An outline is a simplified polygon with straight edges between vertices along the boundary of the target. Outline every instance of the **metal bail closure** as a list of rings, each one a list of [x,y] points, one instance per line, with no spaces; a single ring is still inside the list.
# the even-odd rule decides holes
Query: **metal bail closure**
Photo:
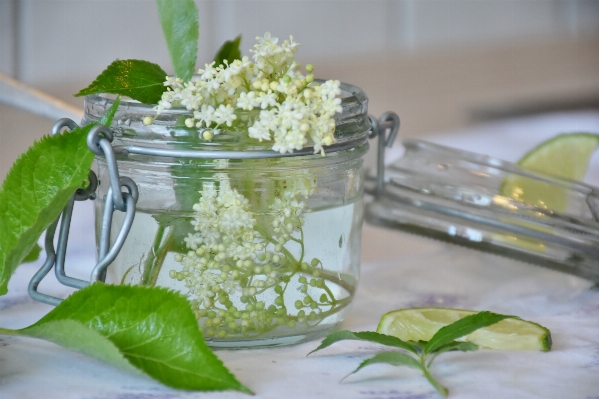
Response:
[[[29,282],[28,291],[31,298],[37,301],[56,306],[60,303],[62,299],[39,292],[38,285],[54,266],[56,279],[63,285],[79,289],[83,288],[96,281],[104,281],[106,268],[115,259],[123,244],[133,222],[138,195],[138,189],[135,183],[129,178],[119,176],[115,155],[110,143],[113,137],[112,132],[106,126],[98,125],[91,129],[87,138],[88,146],[93,153],[106,157],[110,181],[110,186],[107,196],[103,221],[98,264],[93,269],[89,282],[67,276],[64,268],[70,224],[75,201],[95,200],[98,181],[97,177],[93,171],[89,172],[89,186],[85,189],[80,189],[70,198],[61,215],[46,229],[45,244],[46,261]],[[110,230],[112,222],[112,216],[115,210],[122,211],[126,213],[123,223],[115,241],[110,248]],[[58,134],[65,128],[71,130],[79,126],[74,122],[66,117],[57,121],[52,129],[52,135]],[[54,246],[54,236],[60,220],[60,227],[56,250]],[[127,191],[123,192],[120,187],[125,187]]]
[[[391,147],[397,136],[400,126],[400,120],[397,114],[389,111],[385,113],[378,119],[370,115],[369,117],[371,122],[372,128],[369,138],[373,138],[378,137],[377,154],[377,164],[376,187],[375,196],[381,196],[384,190],[385,158],[385,147]]]

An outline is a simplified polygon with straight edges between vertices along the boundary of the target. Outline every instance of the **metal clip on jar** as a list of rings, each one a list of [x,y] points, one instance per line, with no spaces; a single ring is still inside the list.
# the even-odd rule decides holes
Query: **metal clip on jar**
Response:
[[[97,155],[90,179],[93,184],[79,199],[95,196],[98,261],[89,280],[109,283],[167,287],[178,291],[188,298],[206,340],[212,346],[232,348],[291,344],[325,335],[344,320],[354,296],[359,273],[364,181],[363,156],[368,149],[368,137],[388,131],[394,137],[400,121],[393,113],[375,122],[376,132],[371,133],[371,121],[367,114],[367,98],[360,88],[342,83],[342,113],[336,117],[336,143],[325,148],[326,156],[315,153],[309,142],[304,150],[283,154],[270,150],[270,144],[248,139],[246,132],[222,130],[211,133],[212,141],[203,140],[203,131],[185,127],[186,108],[174,108],[163,113],[148,127],[142,121],[154,113],[151,106],[123,99],[111,127],[97,126],[90,131],[88,145]],[[54,264],[61,283],[81,288],[90,283],[64,276],[64,255],[72,206],[72,200],[64,214],[57,251],[52,246],[55,224],[50,228],[46,244],[47,261],[30,285],[30,293],[35,299],[56,305],[60,300],[37,292],[37,285]],[[100,95],[86,97],[83,125],[97,121],[112,104],[112,97]],[[250,124],[256,113],[248,112],[238,117]],[[393,142],[385,138],[382,143]]]

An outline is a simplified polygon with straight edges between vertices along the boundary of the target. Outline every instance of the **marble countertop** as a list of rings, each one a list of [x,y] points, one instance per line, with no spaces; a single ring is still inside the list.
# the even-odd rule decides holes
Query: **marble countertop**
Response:
[[[447,353],[438,359],[431,372],[449,389],[451,398],[554,398],[599,399],[599,293],[589,281],[524,263],[378,227],[364,226],[362,276],[353,307],[342,327],[353,331],[374,330],[382,313],[403,307],[436,306],[487,310],[516,315],[539,323],[551,329],[554,344],[551,352],[481,351],[470,353]],[[289,347],[215,352],[233,373],[260,398],[309,398],[412,399],[438,398],[438,394],[419,373],[410,369],[379,365],[365,369],[340,383],[341,379],[356,368],[361,361],[381,351],[381,347],[361,342],[344,342],[307,357],[305,355],[319,344],[315,341]],[[131,375],[44,341],[13,337],[0,337],[0,398],[84,399],[243,398],[247,395],[233,392],[203,393],[172,390],[141,375]],[[541,140],[565,131],[599,131],[599,114],[591,112],[546,115],[510,120],[427,137],[430,141],[514,161]],[[19,328],[35,322],[52,308],[29,299],[26,284],[42,262],[20,266],[10,282],[9,294],[0,298],[0,327]],[[93,220],[90,204],[79,204],[75,212],[66,267],[70,274],[84,279],[94,264]],[[65,297],[70,291],[49,278],[40,285],[40,290]],[[587,182],[599,185],[599,165],[593,160]],[[401,156],[398,146],[390,152],[389,158]]]

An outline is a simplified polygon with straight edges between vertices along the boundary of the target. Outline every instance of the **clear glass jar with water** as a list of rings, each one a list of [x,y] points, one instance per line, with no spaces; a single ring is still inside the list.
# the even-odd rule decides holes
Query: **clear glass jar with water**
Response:
[[[325,149],[326,155],[307,153],[303,155],[253,158],[255,154],[269,149],[270,143],[248,139],[247,134],[233,129],[216,131],[210,141],[203,140],[203,130],[185,127],[186,110],[174,108],[162,114],[148,127],[142,122],[145,117],[154,115],[151,106],[123,99],[111,127],[115,137],[113,141],[120,175],[132,178],[139,188],[136,216],[123,248],[108,269],[106,281],[110,283],[166,287],[180,292],[189,300],[205,338],[210,345],[229,348],[291,344],[325,335],[343,321],[350,307],[358,282],[362,220],[363,156],[367,152],[370,124],[367,114],[367,98],[358,87],[341,84],[343,113],[336,116],[336,144]],[[98,237],[109,179],[105,159],[99,156],[93,165],[99,181],[96,205],[96,233]],[[165,149],[191,150],[213,154],[205,158],[135,155],[126,151],[128,145]],[[114,97],[100,95],[86,97],[84,124],[98,120],[112,104]],[[118,233],[123,214],[115,212],[111,232]],[[218,155],[230,151],[243,154],[237,158]],[[239,117],[250,121],[257,114],[248,112]]]

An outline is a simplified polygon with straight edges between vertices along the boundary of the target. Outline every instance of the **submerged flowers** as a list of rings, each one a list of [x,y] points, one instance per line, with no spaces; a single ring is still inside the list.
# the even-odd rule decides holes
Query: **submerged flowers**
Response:
[[[174,255],[180,270],[170,270],[169,277],[183,282],[188,290],[187,294],[205,336],[223,338],[229,335],[255,335],[264,333],[283,325],[292,328],[302,325],[318,324],[335,303],[333,296],[320,275],[322,264],[316,257],[308,264],[305,260],[304,237],[303,228],[307,198],[315,192],[315,181],[309,175],[299,172],[290,178],[273,183],[277,194],[265,206],[263,214],[254,213],[251,201],[232,187],[228,173],[216,172],[213,181],[203,182],[199,200],[193,207],[193,231],[184,240],[188,253]],[[297,288],[287,295],[297,299],[292,303],[286,303],[286,292],[292,280]],[[217,160],[216,169],[226,168],[227,160]]]
[[[315,82],[313,74],[314,67],[309,64],[305,68],[308,75],[303,75],[294,57],[299,45],[292,37],[281,44],[267,32],[263,37],[257,37],[258,42],[251,51],[253,62],[247,56],[229,63],[225,60],[224,65],[206,64],[204,69],[198,70],[198,76],[188,82],[168,77],[164,84],[168,87],[156,109],[157,114],[176,105],[184,106],[194,114],[185,121],[186,127],[209,128],[216,134],[221,126],[247,128],[248,137],[262,141],[274,141],[272,149],[283,154],[303,149],[311,140],[315,151],[324,155],[324,146],[334,144],[335,121],[334,114],[341,112],[340,81],[332,80],[321,83]],[[237,116],[240,111],[254,111],[256,116],[242,120]]]

